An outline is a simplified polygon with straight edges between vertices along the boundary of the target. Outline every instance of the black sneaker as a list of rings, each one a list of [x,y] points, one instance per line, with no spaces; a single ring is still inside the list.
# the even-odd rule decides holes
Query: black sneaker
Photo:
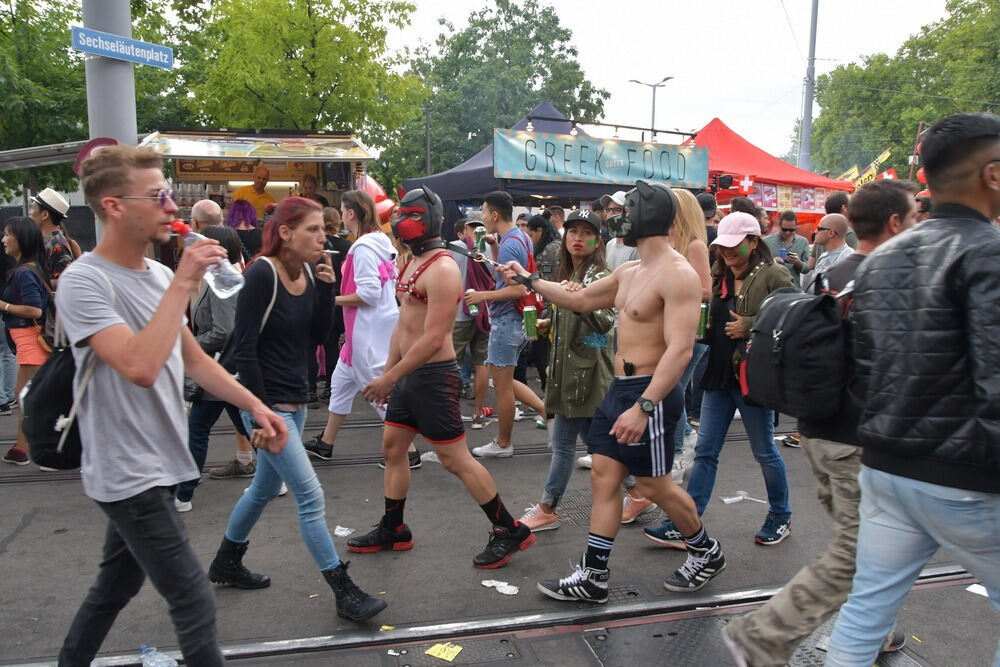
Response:
[[[312,440],[305,441],[303,445],[307,453],[322,460],[330,460],[332,457],[333,445],[329,444],[322,440],[322,432]]]
[[[5,403],[0,406],[0,415],[11,415],[13,411],[14,405],[13,403]]]
[[[576,565],[574,572],[567,577],[557,580],[544,580],[537,583],[538,590],[550,597],[558,600],[581,601],[599,604],[607,603],[609,573],[608,569],[601,570],[584,567],[582,559],[580,564]]]
[[[475,567],[483,569],[494,569],[502,567],[507,564],[516,551],[522,551],[534,544],[536,537],[526,525],[518,524],[517,528],[513,531],[501,526],[494,526],[490,534],[489,540],[484,551],[474,557],[473,563]]]
[[[419,449],[412,452],[408,452],[409,467],[411,470],[419,468],[423,465]],[[385,460],[384,458],[377,463],[378,468],[385,470],[386,466]]]
[[[726,565],[719,541],[713,539],[711,548],[705,549],[698,549],[688,546],[687,553],[687,558],[680,568],[664,581],[664,587],[668,590],[675,592],[692,592],[700,589],[719,573],[725,569]]]
[[[375,553],[382,550],[403,551],[411,549],[413,545],[412,534],[408,527],[404,524],[397,532],[384,526],[384,516],[373,530],[364,535],[349,539],[347,544],[348,550],[357,553]]]

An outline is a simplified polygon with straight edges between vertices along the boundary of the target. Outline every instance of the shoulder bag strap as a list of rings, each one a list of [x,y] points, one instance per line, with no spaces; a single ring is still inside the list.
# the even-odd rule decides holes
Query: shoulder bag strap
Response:
[[[268,320],[270,314],[276,301],[279,277],[277,270],[270,258],[262,256],[259,259],[266,262],[270,267],[273,273],[274,281],[272,296],[263,316],[260,326],[259,332],[262,332]]]

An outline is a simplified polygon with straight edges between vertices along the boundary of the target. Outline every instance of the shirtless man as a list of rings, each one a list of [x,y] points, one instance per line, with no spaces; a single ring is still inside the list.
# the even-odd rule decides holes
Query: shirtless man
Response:
[[[685,537],[687,561],[663,583],[666,589],[677,592],[697,591],[726,567],[719,542],[707,536],[690,495],[671,478],[673,452],[672,435],[683,404],[683,388],[676,386],[692,354],[702,289],[698,277],[684,257],[671,248],[667,235],[676,216],[677,204],[674,194],[665,186],[638,181],[626,198],[627,213],[618,219],[625,244],[637,246],[640,260],[625,263],[610,275],[582,289],[540,280],[513,261],[503,268],[505,280],[523,284],[555,304],[581,313],[615,306],[619,312],[618,347],[615,358],[616,378],[594,416],[587,441],[592,458],[591,476],[593,501],[586,553],[574,572],[563,579],[539,581],[539,591],[556,599],[605,603],[608,597],[609,557],[621,519],[621,482],[629,472],[637,478],[638,490],[665,510]]]
[[[530,529],[514,520],[500,499],[490,473],[469,453],[459,406],[461,382],[451,333],[463,291],[460,272],[440,236],[444,208],[439,197],[425,187],[404,195],[392,226],[393,234],[412,249],[414,257],[403,270],[396,287],[401,301],[399,320],[393,332],[384,373],[370,382],[363,390],[365,398],[377,404],[387,404],[383,442],[385,462],[385,514],[371,533],[348,540],[348,550],[359,553],[372,553],[385,549],[401,551],[413,548],[412,533],[402,518],[410,481],[407,450],[417,432],[431,443],[444,468],[457,476],[494,525],[486,549],[472,559],[475,567],[489,569],[503,567],[517,551],[529,548],[536,540]]]

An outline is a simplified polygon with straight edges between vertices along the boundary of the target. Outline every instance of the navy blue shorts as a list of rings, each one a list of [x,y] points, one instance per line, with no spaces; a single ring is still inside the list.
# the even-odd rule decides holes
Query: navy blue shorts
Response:
[[[651,382],[651,376],[636,377],[615,378],[604,399],[595,412],[587,438],[588,452],[609,457],[623,464],[631,475],[638,477],[660,477],[671,473],[674,454],[674,433],[684,405],[684,392],[676,385],[656,407],[639,442],[635,443],[620,444],[609,432],[619,416],[633,406]]]
[[[389,398],[385,419],[386,425],[399,427],[422,435],[425,439],[434,444],[448,444],[462,439],[466,435],[461,416],[459,399],[461,388],[459,369],[456,360],[426,364],[401,379],[395,386]]]

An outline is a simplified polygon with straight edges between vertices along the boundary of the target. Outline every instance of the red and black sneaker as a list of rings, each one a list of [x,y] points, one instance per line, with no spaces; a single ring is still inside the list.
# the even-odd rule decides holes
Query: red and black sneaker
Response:
[[[526,525],[519,523],[517,528],[513,531],[501,526],[494,526],[490,534],[489,540],[484,551],[474,557],[473,563],[475,567],[485,569],[494,569],[502,567],[507,564],[516,551],[522,551],[534,544],[536,537]]]
[[[408,527],[404,524],[397,530],[390,529],[384,526],[384,516],[373,530],[364,535],[349,539],[347,544],[348,550],[357,553],[373,553],[383,550],[403,551],[411,549],[413,545],[412,534]]]

